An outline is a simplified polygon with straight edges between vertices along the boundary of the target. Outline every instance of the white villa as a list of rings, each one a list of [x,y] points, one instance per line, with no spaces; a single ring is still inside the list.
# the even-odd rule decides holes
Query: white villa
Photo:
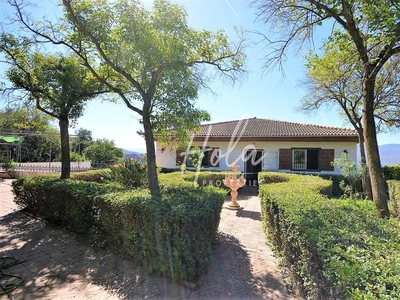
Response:
[[[192,143],[182,150],[174,150],[173,140],[165,150],[161,145],[156,144],[156,158],[158,166],[166,168],[178,168],[184,162],[190,168],[190,164],[185,153],[193,147],[198,147],[205,153],[201,164],[204,170],[229,170],[228,166],[232,163],[232,159],[236,159],[236,161],[247,180],[256,180],[259,171],[288,171],[336,174],[340,174],[340,169],[332,166],[331,162],[336,158],[341,157],[342,152],[347,153],[353,160],[357,160],[357,150],[358,136],[356,131],[351,129],[289,122],[265,119],[253,118],[247,119],[215,123],[202,125],[199,133],[194,135]]]

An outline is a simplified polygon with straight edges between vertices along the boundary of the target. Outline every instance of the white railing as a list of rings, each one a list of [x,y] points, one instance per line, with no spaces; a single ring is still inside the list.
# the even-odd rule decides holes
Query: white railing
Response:
[[[61,162],[42,162],[36,163],[32,162],[28,162],[26,163],[17,163],[17,164],[16,168],[12,171],[29,172],[36,172],[43,173],[47,172],[52,173],[60,173],[61,171]],[[89,170],[91,167],[91,163],[89,162],[71,162],[71,172],[80,172]],[[1,166],[0,169],[1,171]]]

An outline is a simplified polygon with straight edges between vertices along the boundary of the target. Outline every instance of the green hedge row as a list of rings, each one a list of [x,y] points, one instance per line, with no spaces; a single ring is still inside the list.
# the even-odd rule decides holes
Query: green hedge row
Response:
[[[128,256],[138,265],[143,266],[148,272],[169,276],[177,281],[195,281],[208,270],[208,261],[211,248],[216,236],[225,195],[225,191],[213,187],[195,188],[189,183],[178,178],[166,179],[161,180],[162,197],[152,197],[148,190],[128,190],[116,185],[104,184],[74,180],[61,180],[48,176],[39,176],[28,178],[20,178],[13,183],[13,188],[16,198],[16,203],[26,210],[51,222],[78,233],[87,235],[95,244],[103,246]]]
[[[392,214],[394,218],[400,219],[400,181],[390,180],[387,181],[388,184],[389,194],[390,201],[389,199],[389,207]]]
[[[222,171],[218,172],[210,171],[202,171],[198,173],[191,171],[186,171],[183,175],[183,180],[188,181],[186,182],[197,183],[200,187],[207,186],[212,186],[222,188],[226,190],[231,190],[223,184],[223,180],[224,180],[226,175],[229,175],[233,173],[230,171]],[[236,174],[238,178],[241,174],[241,172],[237,172]]]
[[[90,170],[82,172],[75,172],[71,173],[71,179],[80,180],[84,181],[102,183],[106,183],[106,181],[104,177],[104,169],[99,169],[101,170]]]
[[[382,168],[384,176],[386,180],[396,180],[400,181],[400,164],[396,164],[398,165],[387,165]]]
[[[292,275],[296,287],[302,298],[313,299],[397,299],[400,294],[400,225],[393,220],[384,220],[376,218],[374,205],[372,201],[332,200],[326,197],[329,193],[331,182],[327,181],[315,176],[274,173],[261,173],[260,177],[266,182],[270,181],[275,183],[263,184],[260,188],[260,195],[262,203],[263,221],[266,231],[283,262]],[[284,182],[277,182],[279,178]]]
[[[106,185],[93,182],[89,182],[74,180],[60,180],[57,175],[42,175],[44,176],[26,177],[22,177],[13,182],[13,191],[15,195],[14,201],[23,209],[35,215],[39,216],[53,224],[64,227],[81,234],[86,233],[94,226],[96,212],[96,208],[94,204],[94,199],[99,196],[122,188],[115,185]]]

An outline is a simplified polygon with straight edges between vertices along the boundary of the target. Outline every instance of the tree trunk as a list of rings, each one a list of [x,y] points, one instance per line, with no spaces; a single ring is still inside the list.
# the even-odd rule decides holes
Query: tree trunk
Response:
[[[60,132],[61,144],[61,179],[66,179],[70,178],[71,169],[70,166],[70,155],[69,138],[69,134],[68,130],[69,126],[69,120],[64,118],[60,118],[59,121]]]
[[[144,112],[142,117],[145,137],[146,147],[147,165],[148,171],[149,189],[153,195],[159,194],[159,186],[157,173],[156,162],[156,155],[155,150],[154,139],[150,119],[150,115]]]
[[[372,196],[376,206],[378,216],[381,218],[389,218],[388,199],[388,194],[386,186],[386,182],[383,176],[381,165],[379,152],[376,133],[376,128],[374,116],[374,99],[375,79],[368,79],[372,66],[368,65],[364,74],[363,89],[363,99],[364,97],[362,116],[366,149],[371,183]]]
[[[360,159],[362,175],[362,184],[364,195],[366,199],[372,200],[373,198],[372,199],[371,183],[369,175],[368,167],[366,162],[367,162],[365,151],[365,144],[364,140],[363,131],[361,128],[360,130],[358,130],[359,141],[360,153]]]

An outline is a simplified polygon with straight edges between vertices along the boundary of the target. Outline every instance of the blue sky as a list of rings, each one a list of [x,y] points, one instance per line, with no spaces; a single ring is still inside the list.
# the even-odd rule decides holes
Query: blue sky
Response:
[[[321,110],[309,117],[298,111],[301,99],[305,92],[301,87],[299,81],[304,78],[303,59],[304,51],[300,53],[289,52],[284,66],[285,76],[279,71],[265,73],[263,67],[266,51],[260,37],[254,34],[247,37],[249,46],[245,51],[248,57],[247,65],[248,75],[234,85],[224,83],[216,78],[210,85],[215,94],[208,92],[202,92],[197,102],[197,106],[208,111],[211,116],[211,122],[227,121],[251,117],[263,118],[339,127],[352,127],[339,117],[339,111],[333,108],[325,110]],[[224,29],[233,42],[238,39],[232,27],[237,26],[252,31],[261,31],[268,34],[266,25],[259,21],[255,21],[256,17],[255,10],[248,4],[252,1],[236,0],[175,0],[187,9],[189,26],[199,29],[208,29],[213,30]],[[128,109],[121,103],[116,104],[93,101],[87,107],[84,115],[78,122],[77,128],[81,127],[91,130],[94,138],[105,138],[114,140],[117,146],[126,149],[145,149],[144,139],[135,133],[141,129],[138,115]],[[400,143],[400,132],[390,134],[378,134],[378,144]],[[317,34],[316,47],[327,37],[327,33],[322,29]],[[55,11],[49,4],[45,9],[50,14]],[[150,6],[153,1],[143,1]],[[71,129],[72,134],[75,129]]]

